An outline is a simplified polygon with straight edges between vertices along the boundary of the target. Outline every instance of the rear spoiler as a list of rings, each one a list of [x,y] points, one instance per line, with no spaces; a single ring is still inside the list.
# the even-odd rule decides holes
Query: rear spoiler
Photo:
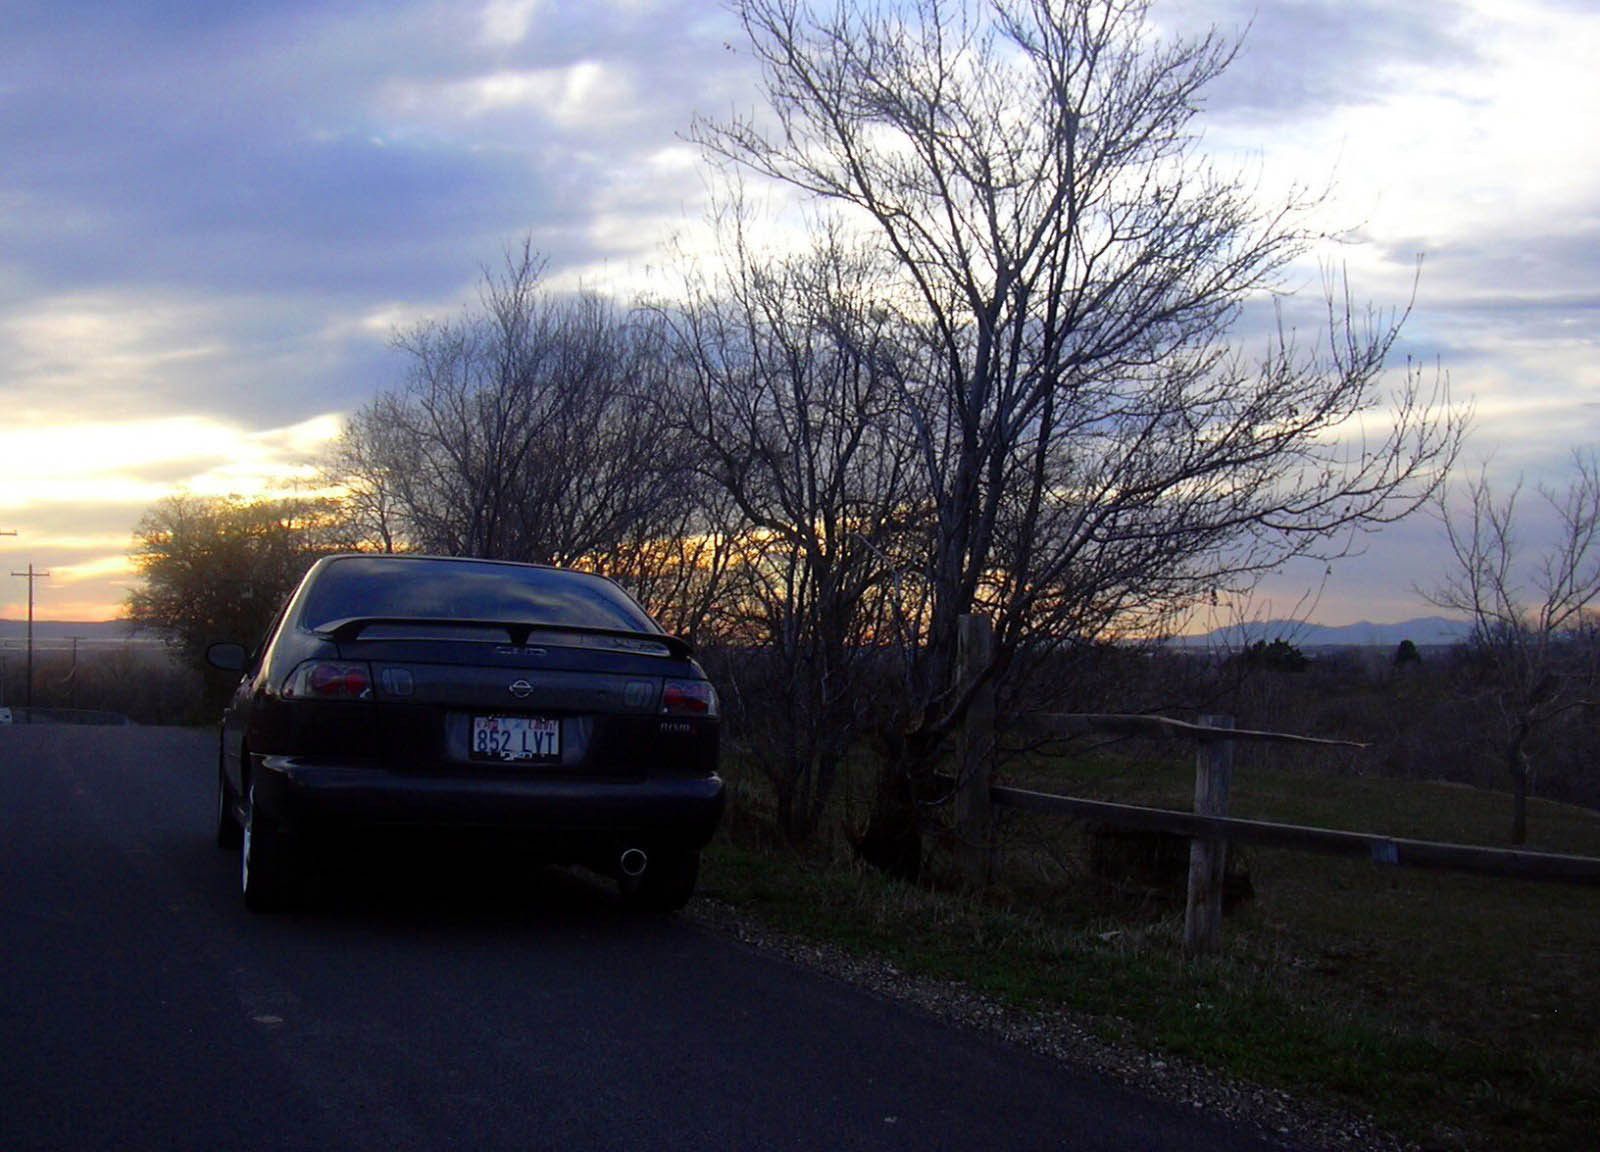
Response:
[[[345,618],[326,622],[314,630],[317,635],[338,643],[354,642],[366,629],[377,626],[417,626],[492,629],[505,630],[512,645],[525,646],[533,634],[573,634],[664,646],[672,657],[687,660],[693,653],[692,645],[682,638],[668,634],[567,624],[459,618],[365,616]]]

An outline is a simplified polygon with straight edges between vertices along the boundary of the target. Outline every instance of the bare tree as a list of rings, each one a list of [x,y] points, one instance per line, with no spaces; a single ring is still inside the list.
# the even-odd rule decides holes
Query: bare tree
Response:
[[[934,757],[964,714],[971,688],[952,685],[959,616],[980,609],[997,620],[996,674],[1019,656],[1110,631],[1147,628],[1172,607],[1243,582],[1297,554],[1338,552],[1353,531],[1405,515],[1430,495],[1460,433],[1443,379],[1408,370],[1389,395],[1382,377],[1405,313],[1363,313],[1330,287],[1326,340],[1306,345],[1284,330],[1254,359],[1227,344],[1244,306],[1281,288],[1281,273],[1312,244],[1303,198],[1263,205],[1240,176],[1220,173],[1198,153],[1192,124],[1206,86],[1230,64],[1236,46],[1218,35],[1159,42],[1139,0],[843,0],[819,12],[803,0],[736,0],[765,80],[766,115],[697,124],[696,136],[710,155],[817,196],[847,214],[895,269],[880,299],[917,338],[895,367],[897,398],[932,510],[925,548],[900,576],[902,590],[921,598],[903,716],[888,728],[895,768],[884,775],[878,816],[894,867],[915,872],[918,859],[903,849]]]
[[[900,413],[894,370],[896,330],[890,314],[876,303],[877,261],[836,234],[822,234],[811,252],[786,260],[759,260],[736,229],[720,280],[679,307],[662,311],[673,331],[680,364],[679,408],[698,466],[708,483],[731,499],[745,525],[734,553],[728,626],[764,651],[761,658],[744,662],[732,681],[762,716],[744,729],[775,790],[780,828],[800,840],[815,830],[844,759],[875,703],[866,682],[878,651],[889,638],[894,598],[887,589],[905,536],[924,532],[924,507],[913,493],[912,443]]]
[[[580,560],[581,565],[606,574],[624,585],[664,628],[698,646],[727,646],[739,640],[732,622],[738,616],[737,566],[748,541],[748,529],[728,495],[690,475],[682,494],[658,515],[635,521],[631,530],[604,553]]]
[[[399,438],[397,425],[387,416],[391,401],[378,401],[352,413],[321,470],[325,481],[342,489],[341,507],[354,538],[389,554],[406,548],[404,506],[399,489],[401,478],[412,474],[412,468],[403,465],[409,447]]]
[[[1464,508],[1455,508],[1442,494],[1438,502],[1453,563],[1445,578],[1425,595],[1437,606],[1466,616],[1473,624],[1471,651],[1487,682],[1487,693],[1499,717],[1499,753],[1514,785],[1513,842],[1526,841],[1527,800],[1536,779],[1529,746],[1540,731],[1567,711],[1587,705],[1594,689],[1600,645],[1596,643],[1594,609],[1600,598],[1600,458],[1592,453],[1572,456],[1573,475],[1566,489],[1536,488],[1555,525],[1548,546],[1530,554],[1518,532],[1521,481],[1502,499],[1495,496],[1485,470],[1466,486]]]
[[[595,296],[553,297],[541,284],[543,265],[527,244],[509,253],[499,274],[485,273],[479,308],[456,319],[428,321],[396,337],[411,366],[405,387],[382,395],[352,418],[331,468],[351,491],[363,525],[381,543],[444,553],[606,568],[632,540],[658,537],[657,523],[676,531],[694,502],[676,439],[664,422],[658,391],[665,386],[666,366],[656,347],[612,304]]]

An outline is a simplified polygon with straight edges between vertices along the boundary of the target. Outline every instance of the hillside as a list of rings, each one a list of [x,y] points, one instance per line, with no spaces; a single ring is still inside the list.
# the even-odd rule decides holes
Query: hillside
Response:
[[[1393,648],[1407,638],[1420,647],[1448,647],[1464,642],[1470,634],[1469,622],[1439,617],[1421,617],[1397,623],[1380,624],[1363,622],[1342,626],[1328,626],[1292,620],[1279,620],[1233,625],[1202,634],[1175,638],[1172,642],[1175,647],[1239,649],[1259,640],[1269,641],[1283,639],[1302,649],[1368,647]]]
[[[134,632],[131,624],[125,620],[92,622],[34,621],[33,632],[36,643],[47,642],[53,644],[70,641],[72,637],[91,643],[157,642],[159,638],[148,632]],[[0,620],[0,642],[25,641],[28,631],[26,620]]]

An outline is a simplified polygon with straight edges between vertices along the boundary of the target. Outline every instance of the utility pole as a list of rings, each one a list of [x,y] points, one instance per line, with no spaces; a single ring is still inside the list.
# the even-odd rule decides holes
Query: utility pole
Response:
[[[25,577],[28,581],[27,654],[26,667],[25,706],[28,717],[27,722],[32,723],[34,670],[33,666],[34,648],[33,626],[34,622],[34,591],[36,579],[49,577],[50,573],[36,571],[31,562],[26,572],[11,572],[12,577]]]
[[[3,649],[0,649],[0,703],[4,703],[5,681],[5,673]],[[17,530],[0,530],[0,536],[10,536],[14,537],[18,535]]]
[[[67,682],[69,689],[68,707],[73,709],[77,708],[77,682],[76,678],[78,666],[78,643],[89,638],[82,636],[74,635],[69,637],[71,644],[71,664]]]

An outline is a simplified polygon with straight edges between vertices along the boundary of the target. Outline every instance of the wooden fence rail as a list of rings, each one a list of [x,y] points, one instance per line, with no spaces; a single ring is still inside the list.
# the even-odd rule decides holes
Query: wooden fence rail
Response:
[[[1205,723],[1190,723],[1156,715],[1126,714],[1064,714],[1042,713],[1019,719],[1028,727],[1050,734],[1068,737],[1104,733],[1164,739],[1187,739],[1198,743],[1223,742],[1233,744],[1247,742],[1283,743],[1361,749],[1369,746],[1363,743],[1310,737],[1284,733],[1211,726]]]
[[[1397,838],[1374,834],[1232,818],[1228,816],[1233,746],[1243,741],[1360,748],[1367,745],[1281,733],[1234,729],[1231,717],[1207,716],[1198,725],[1159,716],[1118,714],[1043,714],[1018,719],[1041,732],[1065,737],[1101,733],[1193,741],[1197,745],[1195,809],[1190,813],[1051,794],[992,784],[989,774],[994,724],[992,705],[986,697],[965,730],[956,819],[968,850],[969,874],[981,882],[990,878],[994,860],[992,808],[1001,807],[1089,819],[1117,826],[1189,836],[1191,851],[1185,926],[1185,953],[1192,956],[1214,951],[1220,944],[1222,882],[1228,841],[1241,841],[1350,857],[1366,857],[1377,865],[1452,870],[1496,877],[1600,885],[1600,858],[1585,857]],[[987,673],[993,632],[987,619],[973,616],[962,619],[963,676],[980,677]]]
[[[992,786],[989,793],[994,806],[1096,820],[1116,826],[1171,833],[1179,836],[1215,838],[1357,858],[1364,857],[1379,865],[1458,871],[1496,877],[1600,885],[1600,858],[1415,840],[1365,833],[1197,814],[1043,793],[1005,786]]]

